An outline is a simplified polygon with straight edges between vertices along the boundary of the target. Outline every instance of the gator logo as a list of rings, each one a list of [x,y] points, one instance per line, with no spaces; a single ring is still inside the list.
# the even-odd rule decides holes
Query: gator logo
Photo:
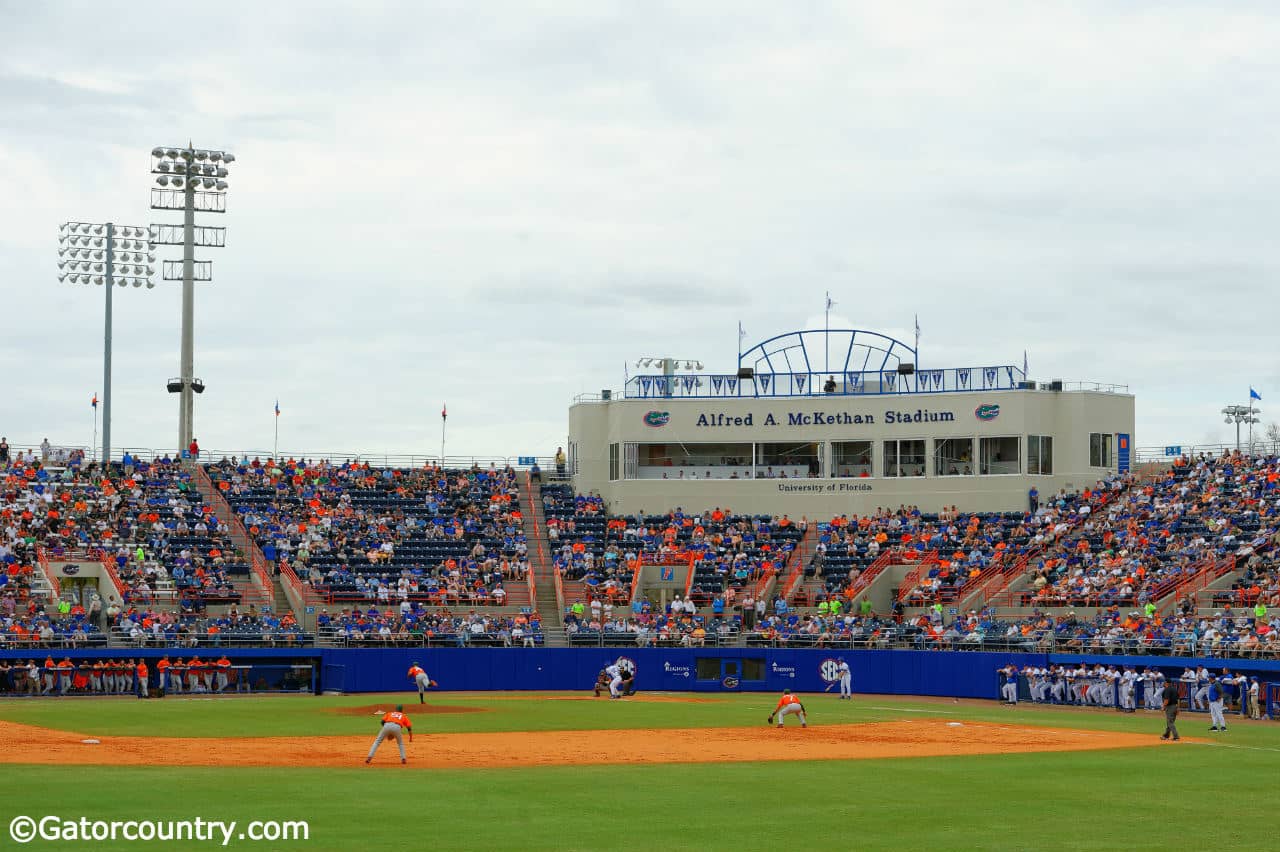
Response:
[[[736,689],[739,685],[739,679],[733,676],[727,676],[723,679],[722,684],[725,689]]]
[[[79,573],[80,569],[80,566],[76,564],[67,564],[61,567],[64,575],[68,576],[72,576]]]
[[[646,425],[652,427],[660,427],[666,425],[670,419],[670,412],[650,411],[643,416],[643,420]]]
[[[974,413],[976,418],[983,421],[990,421],[995,419],[1000,414],[1000,408],[998,404],[982,404],[975,409]]]

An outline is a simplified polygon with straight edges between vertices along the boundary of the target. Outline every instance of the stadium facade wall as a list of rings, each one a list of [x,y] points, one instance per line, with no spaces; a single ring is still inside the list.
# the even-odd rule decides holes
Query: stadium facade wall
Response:
[[[831,661],[844,656],[853,670],[854,692],[974,698],[998,697],[996,669],[1008,664],[1036,666],[1079,662],[1139,666],[1155,665],[1174,677],[1185,667],[1203,665],[1215,672],[1223,668],[1280,682],[1280,660],[1222,660],[1218,659],[892,650],[753,649],[749,648],[691,649],[594,648],[494,649],[476,648],[358,649],[198,648],[206,660],[224,651],[233,662],[265,666],[316,665],[321,689],[354,693],[408,691],[406,672],[411,663],[419,662],[445,691],[525,690],[585,690],[592,686],[601,667],[623,656],[636,666],[636,688],[642,691],[779,691],[820,692],[828,688]],[[83,649],[64,652],[73,660],[112,657],[158,659],[163,655],[188,657],[192,649]],[[43,661],[48,652],[0,651],[0,659]]]
[[[613,512],[665,511],[675,505],[690,511],[708,511],[719,505],[740,512],[829,518],[841,513],[865,514],[880,506],[916,505],[929,513],[953,504],[970,511],[1018,511],[1027,508],[1027,492],[1034,484],[1042,495],[1087,487],[1120,467],[1133,445],[1136,400],[1130,394],[1093,391],[1008,390],[983,392],[714,399],[619,399],[579,402],[569,409],[570,474],[577,493],[599,492]],[[684,467],[685,478],[675,481],[682,467],[658,468],[644,465],[649,447],[673,448],[696,453],[698,445],[721,445],[713,454],[725,454],[725,444],[740,448],[734,455],[752,456],[754,446],[818,444],[822,473],[836,472],[834,444],[855,441],[871,441],[873,468],[869,477],[790,478],[755,479],[739,468],[739,479],[727,479],[729,467]],[[936,475],[934,456],[936,444],[943,439],[973,439],[972,474],[979,473],[978,447],[981,438],[1016,438],[1019,458],[1002,461],[999,475]],[[926,476],[886,477],[885,442],[924,440]],[[1052,437],[1052,475],[1042,475],[1028,464],[1028,436]],[[1095,433],[1112,436],[1110,465],[1092,466],[1089,437]]]

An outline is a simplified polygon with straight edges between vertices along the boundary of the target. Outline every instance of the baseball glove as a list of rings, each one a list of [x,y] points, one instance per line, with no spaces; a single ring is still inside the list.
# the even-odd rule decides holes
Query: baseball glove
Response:
[[[433,680],[429,680],[429,686],[432,687],[438,687],[438,683],[437,682]]]
[[[770,714],[767,720],[767,724],[772,724],[774,720],[774,715]]]

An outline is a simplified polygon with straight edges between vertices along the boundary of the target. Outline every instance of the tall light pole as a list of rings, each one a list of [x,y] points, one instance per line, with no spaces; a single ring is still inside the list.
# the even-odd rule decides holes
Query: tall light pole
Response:
[[[1249,425],[1250,443],[1250,452],[1252,452],[1252,425],[1261,422],[1255,415],[1256,410],[1251,406],[1231,405],[1223,408],[1221,413],[1225,416],[1225,420],[1227,424],[1235,423],[1236,429],[1236,451],[1240,451],[1240,427],[1242,423]]]
[[[151,189],[151,209],[156,210],[181,210],[184,215],[183,226],[152,225],[151,238],[153,243],[163,245],[182,245],[183,253],[181,262],[165,261],[162,273],[163,281],[182,281],[182,308],[180,376],[167,382],[168,392],[180,394],[178,441],[179,454],[185,452],[193,437],[193,395],[204,391],[204,383],[194,376],[194,283],[211,281],[211,262],[194,260],[194,247],[221,247],[225,245],[225,227],[196,227],[195,212],[224,213],[228,171],[227,166],[235,160],[235,155],[219,150],[196,149],[190,143],[185,147],[154,148],[151,152],[152,162],[151,171],[158,186]]]
[[[114,287],[153,288],[154,257],[148,237],[148,229],[138,226],[118,226],[111,222],[102,223],[66,222],[60,227],[58,256],[59,280],[77,284],[104,286],[105,298],[104,333],[103,426],[101,459],[105,465],[111,460],[112,379],[112,295]]]

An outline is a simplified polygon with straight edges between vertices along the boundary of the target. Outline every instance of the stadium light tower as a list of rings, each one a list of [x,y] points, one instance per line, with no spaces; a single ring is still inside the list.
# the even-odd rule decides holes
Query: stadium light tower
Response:
[[[102,223],[66,222],[60,226],[58,255],[59,281],[87,285],[91,283],[104,287],[105,299],[104,335],[103,424],[101,459],[105,463],[111,459],[112,380],[112,330],[113,326],[112,297],[114,286],[153,289],[154,256],[149,240],[148,229],[140,226],[118,226],[111,222]]]
[[[224,247],[226,228],[195,226],[195,213],[224,213],[229,164],[235,161],[235,155],[219,150],[196,149],[190,143],[185,147],[156,147],[151,152],[151,172],[157,185],[151,188],[151,210],[182,210],[184,217],[182,226],[155,224],[151,226],[151,243],[159,245],[182,245],[183,251],[182,261],[164,261],[162,280],[182,282],[182,309],[180,375],[167,381],[168,392],[180,394],[178,441],[179,454],[185,452],[193,437],[193,395],[204,391],[204,382],[194,376],[194,283],[211,281],[211,262],[194,260],[194,247]]]
[[[1230,424],[1234,422],[1236,427],[1236,451],[1240,451],[1240,427],[1242,423],[1248,424],[1250,437],[1250,453],[1252,449],[1252,425],[1261,422],[1256,415],[1257,410],[1251,406],[1231,405],[1223,408],[1221,413],[1225,416],[1225,423]]]

